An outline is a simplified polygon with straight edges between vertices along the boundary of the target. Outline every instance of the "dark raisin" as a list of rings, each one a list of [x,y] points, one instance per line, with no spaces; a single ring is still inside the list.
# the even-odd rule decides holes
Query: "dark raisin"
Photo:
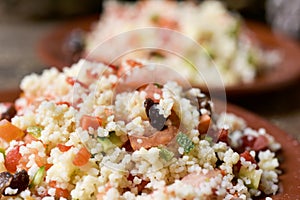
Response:
[[[0,193],[3,194],[3,193],[5,189],[5,188],[9,186],[13,178],[13,175],[11,173],[7,172],[4,172],[0,173]]]
[[[6,103],[0,103],[0,120],[5,119],[7,119],[9,122],[16,114],[16,110],[14,104],[9,102],[4,102]]]
[[[159,114],[159,109],[157,108],[157,104],[153,102],[153,100],[149,98],[147,98],[144,103],[145,109],[146,109],[146,113],[149,119],[151,126],[156,129],[160,131],[160,130],[164,130],[166,128],[165,123],[167,119],[163,116],[164,115]]]
[[[16,193],[12,195],[3,193],[5,194],[2,195],[9,196],[13,196],[19,194],[27,188],[29,184],[29,176],[26,170],[22,170],[18,172],[17,172],[14,174],[9,186],[10,188],[14,189],[18,189]]]

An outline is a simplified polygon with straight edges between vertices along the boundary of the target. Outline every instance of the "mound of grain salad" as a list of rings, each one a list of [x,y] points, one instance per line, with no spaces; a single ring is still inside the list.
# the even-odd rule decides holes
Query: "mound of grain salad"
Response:
[[[79,62],[61,72],[54,68],[45,70],[41,75],[33,74],[26,76],[21,83],[22,94],[14,104],[1,103],[0,139],[1,143],[0,164],[0,185],[1,199],[42,199],[46,200],[63,199],[198,199],[251,199],[256,196],[277,194],[278,189],[279,163],[275,153],[281,147],[264,129],[254,130],[247,126],[244,120],[230,113],[215,114],[213,103],[197,88],[183,88],[174,81],[167,81],[163,83],[152,82],[137,86],[131,86],[126,82],[133,70],[139,70],[147,65],[134,60],[126,61],[132,68],[121,73],[123,66],[119,67],[80,60]]]
[[[255,80],[258,75],[267,71],[278,64],[280,57],[277,51],[263,50],[256,38],[247,28],[241,17],[228,11],[223,4],[218,1],[205,1],[200,4],[186,1],[165,1],[139,1],[136,3],[122,3],[115,1],[107,1],[104,5],[104,11],[101,15],[99,20],[93,27],[93,31],[87,34],[86,42],[85,53],[90,59],[104,61],[105,56],[100,56],[104,51],[99,46],[105,41],[113,36],[117,37],[121,35],[129,35],[127,40],[114,45],[119,48],[131,46],[134,48],[140,44],[143,44],[150,40],[153,43],[158,38],[162,37],[169,45],[171,50],[178,49],[184,57],[196,57],[196,63],[207,76],[211,74],[210,68],[216,66],[222,77],[223,81],[226,86],[230,86],[242,83],[249,83]],[[187,63],[163,51],[158,51],[152,52],[140,50],[131,56],[127,54],[126,58],[135,58],[137,53],[139,57],[155,59],[173,66],[180,72],[184,72],[187,78],[194,84],[203,84],[201,78],[197,77],[194,69]],[[153,27],[162,28],[179,32],[200,45],[198,48],[192,47],[183,42],[179,42],[177,37],[172,38],[169,34],[157,34],[156,36],[144,37],[131,31],[135,29]],[[215,76],[211,75],[213,80]]]

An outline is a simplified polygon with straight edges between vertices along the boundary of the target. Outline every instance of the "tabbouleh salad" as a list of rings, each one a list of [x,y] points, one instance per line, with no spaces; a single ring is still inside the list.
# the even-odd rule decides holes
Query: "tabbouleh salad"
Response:
[[[214,104],[197,88],[185,89],[172,80],[161,83],[150,83],[128,90],[117,88],[125,83],[130,73],[120,74],[120,67],[82,60],[61,72],[54,68],[45,70],[41,75],[33,74],[26,76],[22,81],[20,86],[23,92],[14,104],[1,103],[0,142],[1,149],[0,158],[0,192],[3,199],[41,199],[45,200],[64,199],[173,199],[250,199],[262,195],[274,195],[278,190],[279,163],[275,153],[281,146],[264,129],[254,130],[246,125],[244,120],[230,113],[214,114]],[[143,68],[144,64],[135,60],[126,60],[132,71]]]

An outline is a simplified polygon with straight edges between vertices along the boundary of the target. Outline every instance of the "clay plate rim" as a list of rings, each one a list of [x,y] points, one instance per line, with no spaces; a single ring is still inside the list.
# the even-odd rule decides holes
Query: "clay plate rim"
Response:
[[[227,112],[233,113],[242,118],[246,121],[249,127],[256,129],[263,127],[269,133],[282,145],[282,149],[279,155],[282,160],[280,164],[280,168],[283,172],[283,174],[279,176],[280,181],[279,186],[280,188],[278,194],[271,197],[275,200],[278,199],[290,199],[292,200],[296,199],[300,199],[300,195],[299,191],[300,187],[300,146],[299,142],[286,133],[275,126],[263,118],[244,109],[231,104],[227,104]],[[7,101],[14,101],[18,96],[20,94],[20,90],[16,89],[14,90],[0,91],[0,102]],[[217,102],[218,104],[221,102]]]
[[[266,49],[276,49],[280,51],[284,58],[277,68],[261,76],[256,78],[254,82],[244,84],[240,84],[226,87],[226,92],[228,97],[248,96],[254,94],[258,94],[282,89],[292,84],[300,78],[300,48],[299,43],[281,34],[272,32],[270,28],[260,22],[250,21],[246,20],[246,25],[253,36],[257,38],[262,47]],[[37,48],[37,52],[42,61],[49,66],[54,66],[60,69],[66,66],[70,66],[72,64],[63,50],[63,45],[66,39],[69,35],[71,31],[77,28],[81,29],[87,32],[91,30],[93,25],[99,19],[99,15],[95,15],[86,17],[74,19],[66,22],[59,26],[51,32],[44,36],[38,43]],[[202,86],[197,85],[205,91],[206,89]]]

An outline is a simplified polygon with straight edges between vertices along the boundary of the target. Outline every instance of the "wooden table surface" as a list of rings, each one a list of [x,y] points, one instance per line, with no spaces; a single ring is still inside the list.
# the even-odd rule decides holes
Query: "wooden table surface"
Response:
[[[63,20],[41,21],[36,21],[9,16],[11,17],[2,16],[0,12],[0,91],[5,90],[11,90],[17,88],[22,77],[27,74],[34,72],[40,73],[46,67],[38,56],[36,50],[37,42],[47,33],[64,22]],[[300,141],[300,80],[289,87],[273,93],[238,99],[228,99],[232,102],[262,116],[296,138]]]

